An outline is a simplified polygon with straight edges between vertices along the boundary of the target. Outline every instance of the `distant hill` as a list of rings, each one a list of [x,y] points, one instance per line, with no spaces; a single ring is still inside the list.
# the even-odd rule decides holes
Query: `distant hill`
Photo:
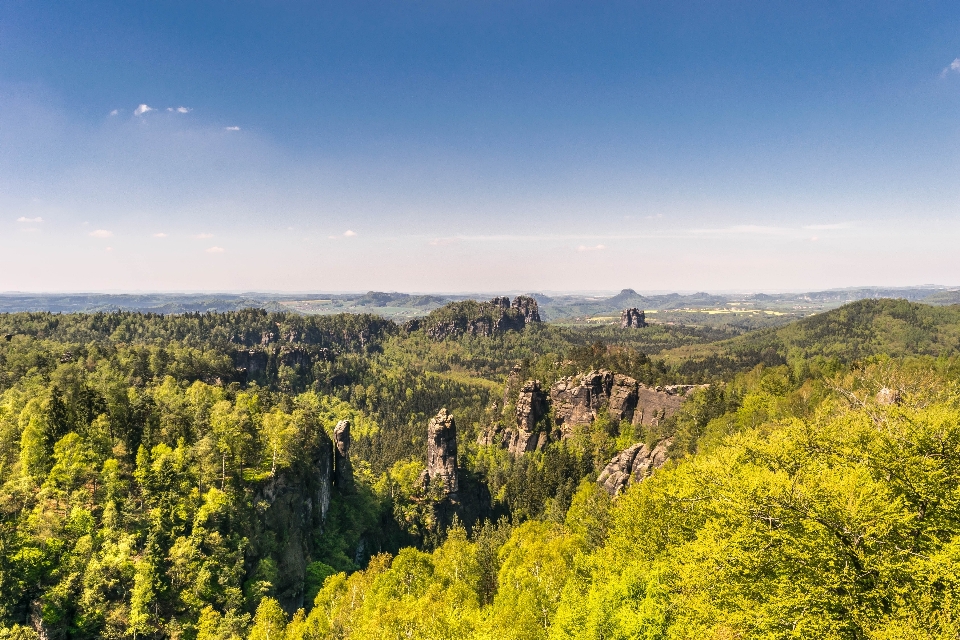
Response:
[[[822,357],[848,363],[881,353],[896,357],[915,355],[951,355],[960,353],[960,306],[935,306],[898,299],[874,299],[854,302],[830,311],[799,320],[782,327],[755,331],[728,340],[706,345],[680,348],[663,354],[667,359],[676,362],[683,361],[686,368],[691,369],[707,364],[705,371],[717,374],[725,370],[739,370],[752,367],[761,362],[772,364]]]

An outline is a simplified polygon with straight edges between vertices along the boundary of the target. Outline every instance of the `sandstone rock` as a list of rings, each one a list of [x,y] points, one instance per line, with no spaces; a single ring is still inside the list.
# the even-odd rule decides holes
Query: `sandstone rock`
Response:
[[[445,494],[453,494],[457,492],[459,487],[457,460],[457,437],[454,419],[444,408],[440,410],[436,416],[429,421],[428,428],[426,481],[430,481],[438,479],[442,480]]]
[[[539,381],[532,380],[525,383],[521,388],[518,396],[515,415],[517,428],[508,430],[504,434],[504,440],[509,451],[515,455],[544,448],[549,440],[549,433],[541,427],[542,419],[546,416],[548,411],[547,398],[541,388]]]
[[[901,400],[901,393],[897,390],[884,387],[877,393],[875,399],[877,404],[885,406],[900,404]]]
[[[661,421],[675,414],[679,409],[682,403],[695,389],[705,387],[709,385],[672,385],[660,386],[653,388],[642,385],[638,386],[638,398],[636,408],[632,418],[632,425],[657,425]]]
[[[340,420],[334,430],[334,484],[342,492],[349,492],[353,490],[353,475],[349,455],[351,441],[350,424],[349,420]]]
[[[526,324],[541,322],[538,309],[538,303],[534,298],[527,296],[517,296],[510,307],[519,311],[523,317]]]
[[[621,315],[620,324],[621,328],[642,328],[647,326],[645,320],[645,312],[636,308],[630,308],[622,311]]]
[[[598,411],[605,407],[613,420],[632,420],[637,403],[637,381],[629,377],[603,370],[589,372],[578,377],[562,378],[550,388],[550,397],[556,423],[560,428],[563,437],[569,437],[574,427],[590,425],[596,418]]]
[[[597,482],[610,496],[615,496],[621,492],[630,484],[641,481],[657,469],[663,466],[668,459],[668,450],[671,443],[670,439],[660,440],[651,450],[645,444],[639,443],[634,445],[621,452],[608,463],[598,478]]]

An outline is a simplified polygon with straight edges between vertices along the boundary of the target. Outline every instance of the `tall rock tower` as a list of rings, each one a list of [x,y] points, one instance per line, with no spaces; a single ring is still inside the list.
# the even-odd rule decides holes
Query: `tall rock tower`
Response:
[[[350,424],[349,420],[340,420],[334,430],[334,484],[341,492],[346,493],[353,490],[353,476],[349,456],[349,451],[351,443]]]
[[[459,486],[457,460],[457,438],[456,427],[453,416],[447,413],[446,409],[442,408],[435,417],[431,419],[428,425],[428,438],[427,467],[426,472],[429,480],[442,479],[444,488],[444,493],[448,495],[457,493]]]

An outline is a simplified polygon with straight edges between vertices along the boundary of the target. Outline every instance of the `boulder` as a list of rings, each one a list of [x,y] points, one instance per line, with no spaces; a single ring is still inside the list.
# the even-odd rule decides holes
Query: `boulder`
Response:
[[[607,464],[597,479],[598,484],[610,495],[615,496],[622,492],[629,485],[640,481],[647,477],[654,471],[664,465],[668,459],[668,450],[672,440],[664,439],[654,445],[652,449],[641,443],[636,444],[622,451]]]
[[[887,406],[900,404],[901,400],[901,393],[897,390],[884,387],[876,394],[875,402],[880,405]]]
[[[642,328],[647,326],[645,320],[645,312],[637,308],[631,308],[627,309],[624,309],[621,314],[620,324],[621,328]]]

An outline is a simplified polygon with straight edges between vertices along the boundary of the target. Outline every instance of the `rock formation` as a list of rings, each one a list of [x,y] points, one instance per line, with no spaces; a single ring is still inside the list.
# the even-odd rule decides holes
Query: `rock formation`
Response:
[[[621,452],[610,461],[603,470],[597,480],[598,484],[611,496],[615,496],[621,492],[630,484],[641,481],[648,476],[655,470],[663,466],[668,459],[668,450],[672,440],[666,439],[659,442],[651,449],[644,444],[640,443],[634,445]]]
[[[656,425],[662,420],[671,416],[678,411],[684,399],[688,397],[695,389],[707,386],[708,385],[676,385],[658,386],[654,388],[639,385],[638,390],[638,398],[635,410],[632,417],[632,425]]]
[[[505,297],[496,297],[487,302],[478,302],[470,300],[451,303],[432,312],[417,325],[425,328],[427,335],[436,340],[440,340],[465,334],[480,336],[491,336],[510,331],[521,331],[529,324],[541,321],[536,300],[526,296],[518,296],[512,303]],[[408,330],[416,330],[412,324]]]
[[[516,420],[516,428],[511,430],[507,436],[505,444],[511,454],[518,455],[543,448],[549,440],[549,432],[542,428],[542,421],[548,412],[547,396],[542,390],[539,381],[532,380],[527,382],[521,387],[517,401],[515,414]]]
[[[621,315],[620,324],[621,328],[642,328],[647,326],[645,320],[645,312],[636,308],[630,308],[622,311]]]
[[[340,420],[334,430],[334,484],[340,491],[345,493],[353,490],[353,474],[349,456],[351,441],[350,424],[349,420]]]
[[[589,425],[596,419],[598,411],[605,407],[613,420],[632,420],[637,403],[638,383],[633,378],[603,370],[589,372],[580,376],[561,379],[550,388],[550,396],[555,421],[564,437],[569,437],[574,427]]]
[[[427,466],[424,479],[425,484],[438,479],[443,482],[443,490],[446,495],[455,494],[459,488],[457,460],[457,437],[456,428],[453,416],[443,408],[438,413],[428,424],[427,457]]]

